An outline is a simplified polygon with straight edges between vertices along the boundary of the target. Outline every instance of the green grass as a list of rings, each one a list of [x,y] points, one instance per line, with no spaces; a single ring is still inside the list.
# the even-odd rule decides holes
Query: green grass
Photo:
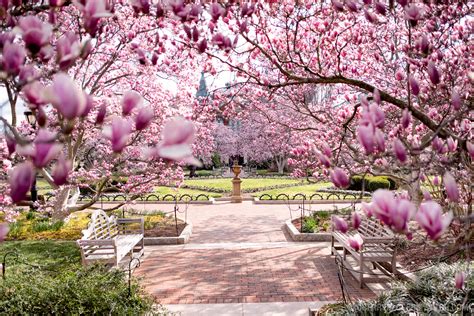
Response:
[[[16,273],[20,273],[23,271],[32,269],[31,265],[41,267],[41,269],[54,274],[64,271],[76,269],[80,266],[80,252],[74,241],[7,241],[0,244],[0,258],[2,259],[5,254],[9,252],[17,253],[18,257],[12,254],[8,254],[6,262],[6,270],[7,274]]]
[[[196,196],[202,194],[207,195],[210,197],[218,198],[223,196],[219,193],[207,192],[208,191],[190,189],[182,188],[176,189],[176,188],[161,186],[159,186],[154,188],[156,189],[154,190],[155,194],[159,194],[161,196],[168,194],[177,195],[175,194],[185,195],[183,194],[188,194],[192,196]],[[199,180],[202,181],[204,180]]]
[[[302,182],[302,180],[294,179],[268,179],[264,178],[260,179],[254,179],[250,178],[248,179],[242,179],[241,188],[244,190],[249,190],[262,188],[271,186],[276,185],[290,185],[300,183]],[[197,187],[199,187],[202,189],[208,188],[212,188],[224,190],[228,192],[232,191],[232,183],[230,178],[223,178],[219,179],[204,179],[200,180],[198,179],[186,180],[184,184]]]
[[[287,188],[274,189],[265,191],[258,192],[251,194],[254,196],[260,196],[263,194],[268,194],[272,196],[276,196],[279,194],[286,194],[291,197],[299,193],[303,193],[307,196],[314,194],[316,190],[326,188],[332,186],[332,183],[328,182],[319,182],[321,183],[289,187]],[[327,193],[324,193],[323,196]]]

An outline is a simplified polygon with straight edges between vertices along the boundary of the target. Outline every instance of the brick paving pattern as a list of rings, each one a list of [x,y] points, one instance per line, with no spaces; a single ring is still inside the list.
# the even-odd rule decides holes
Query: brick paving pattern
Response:
[[[284,302],[323,301],[332,301],[341,299],[341,293],[334,258],[330,256],[328,248],[310,246],[306,247],[294,246],[295,247],[255,249],[158,249],[152,252],[143,262],[136,275],[143,278],[143,283],[148,292],[155,296],[158,301],[164,304],[229,303]],[[366,288],[360,290],[355,280],[348,276],[347,280],[352,299],[365,299],[374,297],[374,293]]]
[[[273,302],[337,301],[342,297],[334,258],[330,256],[329,248],[320,243],[306,245],[295,243],[285,243],[290,240],[283,228],[285,220],[291,217],[287,205],[255,205],[247,201],[240,204],[233,204],[226,202],[219,202],[214,205],[189,205],[187,218],[193,223],[193,233],[188,246],[167,247],[159,246],[146,248],[147,255],[134,275],[142,278],[146,289],[162,304],[246,303]],[[374,293],[366,288],[360,290],[355,280],[349,274],[346,279],[352,299],[365,299],[373,297]],[[174,205],[141,205],[136,204],[138,209],[143,209],[171,211]],[[313,205],[312,209],[332,209],[333,205]],[[252,247],[239,247],[243,243],[254,243]],[[284,247],[274,245],[285,242]],[[230,242],[236,247],[228,247]]]

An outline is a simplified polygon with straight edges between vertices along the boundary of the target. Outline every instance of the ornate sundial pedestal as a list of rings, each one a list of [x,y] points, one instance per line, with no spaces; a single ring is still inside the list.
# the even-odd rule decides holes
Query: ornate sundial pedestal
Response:
[[[232,166],[232,170],[234,174],[234,178],[232,179],[233,189],[231,199],[231,203],[242,203],[241,187],[241,183],[242,181],[239,177],[239,173],[240,175],[241,171],[242,166],[238,165],[238,161],[234,161],[234,165]]]

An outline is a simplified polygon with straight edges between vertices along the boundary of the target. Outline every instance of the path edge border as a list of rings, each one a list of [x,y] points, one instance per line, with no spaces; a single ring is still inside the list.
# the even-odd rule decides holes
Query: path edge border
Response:
[[[191,222],[188,222],[186,226],[178,237],[144,237],[144,242],[145,246],[160,245],[175,245],[184,244],[188,243],[192,234],[192,230],[193,226]]]

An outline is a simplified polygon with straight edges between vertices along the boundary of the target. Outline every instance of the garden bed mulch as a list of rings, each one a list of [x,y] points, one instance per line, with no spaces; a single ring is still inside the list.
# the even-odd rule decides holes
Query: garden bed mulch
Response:
[[[176,227],[174,221],[172,222],[166,222],[161,225],[158,225],[152,228],[146,229],[145,230],[145,237],[178,237],[187,225],[184,221],[180,220],[178,220],[178,231],[176,231]]]
[[[397,260],[403,267],[409,271],[419,270],[441,261],[450,264],[465,259],[465,252],[460,250],[461,247],[459,242],[456,242],[457,236],[464,230],[455,224],[453,224],[450,230],[443,234],[439,240],[434,242],[426,238],[426,234],[418,228],[412,228],[415,232],[412,240],[404,242],[403,246],[397,251]],[[474,244],[474,238],[471,238],[470,245]],[[471,230],[474,229],[474,223],[471,227]],[[470,243],[465,243],[466,245]]]

